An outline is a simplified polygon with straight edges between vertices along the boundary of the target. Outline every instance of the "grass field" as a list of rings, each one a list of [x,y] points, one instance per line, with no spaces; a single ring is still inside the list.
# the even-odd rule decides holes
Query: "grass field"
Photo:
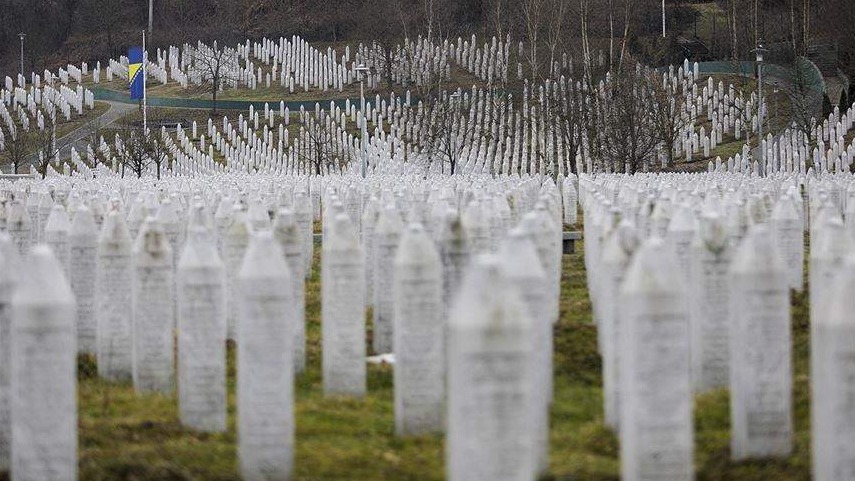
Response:
[[[392,373],[388,367],[369,365],[368,374],[369,395],[362,400],[323,397],[320,373],[320,330],[319,263],[316,257],[312,277],[307,284],[308,360],[306,372],[297,378],[295,480],[443,480],[443,436],[399,438],[394,436]],[[176,397],[135,395],[131,386],[104,383],[96,378],[91,360],[80,361],[80,480],[202,480],[217,481],[238,480],[235,425],[235,382],[234,349],[229,349],[229,431],[222,435],[198,434],[180,427]],[[603,481],[619,479],[618,445],[616,437],[603,426],[600,360],[596,350],[596,332],[591,323],[591,307],[585,282],[581,242],[575,254],[564,256],[561,298],[561,320],[555,330],[555,402],[552,410],[550,479]],[[698,396],[696,406],[696,466],[699,480],[782,481],[809,480],[809,413],[807,367],[808,345],[807,296],[796,295],[793,302],[795,436],[794,455],[784,460],[734,463],[729,460],[729,421],[727,392],[723,390]]]

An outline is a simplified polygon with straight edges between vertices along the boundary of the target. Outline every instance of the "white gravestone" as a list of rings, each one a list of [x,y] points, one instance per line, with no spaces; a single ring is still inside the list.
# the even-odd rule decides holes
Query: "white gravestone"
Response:
[[[134,334],[133,349],[133,383],[137,392],[145,393],[156,392],[170,395],[174,387],[174,331],[172,250],[163,227],[154,217],[148,217],[143,223],[135,243],[133,257],[133,301],[132,305]]]
[[[790,453],[792,433],[790,311],[789,289],[785,270],[766,226],[758,225],[751,228],[733,258],[730,271],[730,354],[731,358],[730,381],[731,424],[732,428],[731,451],[733,459],[786,456]]]
[[[300,373],[305,369],[306,346],[305,306],[305,269],[302,234],[298,225],[293,211],[286,209],[279,209],[273,224],[273,232],[276,239],[282,249],[291,274],[293,294],[293,300],[295,308],[294,358],[295,373]]]
[[[728,311],[729,303],[729,270],[731,253],[726,230],[723,221],[717,213],[705,213],[701,217],[697,234],[693,243],[691,259],[692,265],[690,287],[691,338],[692,342],[692,373],[693,385],[696,392],[702,392],[711,389],[729,386],[729,372],[730,320]]]
[[[532,321],[532,347],[533,358],[531,376],[534,390],[531,400],[531,427],[534,456],[535,475],[539,476],[548,473],[549,437],[549,408],[550,404],[549,381],[553,375],[552,354],[552,339],[553,327],[548,311],[546,275],[540,264],[532,234],[520,227],[511,230],[501,247],[500,254],[504,270],[510,283],[518,289]]]
[[[99,376],[111,381],[132,380],[132,318],[131,314],[132,296],[132,280],[133,276],[131,251],[132,245],[128,230],[122,217],[118,211],[111,211],[106,218],[100,235],[97,256],[96,295],[95,311],[97,331],[97,360]]]
[[[324,394],[340,394],[358,396],[364,395],[366,390],[365,294],[364,256],[353,226],[346,215],[342,214],[334,219],[335,227],[323,245],[324,277],[321,284],[322,294],[322,363]]]
[[[394,387],[396,430],[399,435],[416,435],[442,431],[444,427],[445,409],[445,322],[441,313],[442,273],[440,259],[433,242],[426,234],[421,224],[411,224],[402,237],[394,262],[394,350],[395,354]]]
[[[530,419],[531,402],[534,386],[531,378],[532,350],[532,320],[518,290],[510,283],[496,258],[487,256],[474,259],[452,311],[449,323],[448,354],[448,432],[446,444],[446,462],[447,478],[451,481],[496,481],[533,479],[535,470]]]
[[[70,250],[69,263],[69,280],[76,300],[77,310],[77,329],[78,349],[80,353],[95,354],[97,350],[96,336],[97,328],[95,312],[95,295],[96,273],[98,254],[98,235],[97,226],[90,210],[84,206],[80,206],[76,211],[72,222],[69,237]]]
[[[804,224],[800,217],[795,204],[790,197],[784,196],[776,204],[771,215],[771,227],[778,252],[782,257],[783,262],[786,267],[789,287],[801,293],[803,287],[804,263]]]
[[[373,347],[375,354],[391,353],[393,349],[393,333],[394,299],[392,294],[394,269],[394,261],[401,235],[404,227],[400,216],[396,208],[390,205],[382,210],[376,226],[374,242],[375,246],[375,267],[374,271],[375,289],[375,296],[373,314],[374,327],[373,334]]]
[[[619,426],[620,406],[620,387],[621,337],[625,329],[621,322],[618,299],[620,288],[632,255],[637,247],[636,231],[630,221],[623,221],[606,241],[601,250],[599,302],[602,308],[601,321],[598,328],[602,338],[604,412],[606,425],[617,432]]]
[[[12,332],[12,322],[11,301],[21,273],[21,267],[18,251],[8,234],[0,231],[0,471],[8,471],[10,464],[11,442],[11,412],[10,399]]]
[[[31,220],[24,204],[17,200],[13,200],[6,206],[6,230],[19,250],[19,255],[24,256],[28,252],[31,242]]]
[[[44,241],[52,250],[60,263],[67,278],[69,277],[70,261],[70,253],[69,236],[71,224],[67,213],[64,207],[59,204],[55,204],[51,210],[46,222],[43,235]]]
[[[812,402],[811,419],[813,446],[817,455],[834,456],[833,450],[819,449],[827,442],[829,447],[836,444],[833,426],[846,426],[845,422],[825,413],[833,412],[844,399],[829,397],[835,390],[838,382],[846,386],[847,380],[828,375],[836,370],[845,369],[845,361],[827,356],[827,352],[840,352],[841,346],[836,338],[828,335],[836,332],[846,338],[848,321],[838,318],[831,319],[831,307],[846,303],[832,297],[838,290],[838,280],[847,265],[845,261],[852,250],[852,241],[839,216],[830,216],[818,221],[823,223],[815,228],[816,235],[811,250],[809,274],[810,301],[810,351],[811,355],[810,372]],[[829,469],[834,460],[814,458],[815,479],[848,479],[847,475],[841,475],[839,466]],[[836,371],[836,374],[845,376],[845,372]],[[837,470],[836,477],[829,474]],[[841,277],[846,278],[848,273],[844,273]]]
[[[855,323],[852,314],[855,310],[855,257],[849,257],[845,262],[831,289],[825,311],[826,315],[815,321],[812,331],[812,343],[815,348],[811,350],[812,391],[821,395],[812,398],[811,406],[812,416],[812,455],[813,481],[838,481],[855,479],[855,444],[851,441],[855,435],[855,371]],[[820,372],[822,376],[814,377],[814,372]]]
[[[374,248],[375,230],[380,213],[378,202],[376,199],[372,198],[367,201],[365,206],[361,221],[361,242],[366,255],[366,260],[365,264],[366,270],[366,299],[367,305],[372,306],[374,299],[374,269],[375,261],[374,256],[375,252]]]
[[[236,205],[231,218],[232,222],[225,233],[224,248],[225,254],[224,259],[226,268],[227,282],[227,337],[231,340],[237,340],[237,325],[239,321],[237,294],[237,277],[249,242],[250,228],[246,219],[246,212]]]
[[[201,431],[222,432],[226,430],[226,313],[225,268],[218,254],[215,244],[204,227],[191,225],[188,229],[187,241],[178,265],[177,278],[178,312],[178,373],[179,413],[182,424]]]
[[[443,293],[443,318],[447,320],[451,305],[459,292],[465,270],[469,262],[470,252],[467,232],[460,217],[455,209],[449,208],[443,213],[440,223],[437,243],[442,263],[444,288]]]
[[[78,472],[78,426],[77,421],[76,334],[74,326],[75,309],[73,294],[58,262],[48,246],[36,246],[25,262],[25,273],[12,301],[13,324],[12,331],[11,382],[12,441],[11,479],[18,481],[76,481]]]
[[[665,241],[654,236],[648,239],[635,253],[620,290],[621,318],[623,328],[621,365],[620,438],[621,479],[636,481],[689,481],[693,479],[693,439],[692,396],[689,361],[689,321],[681,274],[674,254]]]
[[[293,465],[294,429],[294,380],[293,353],[294,311],[290,275],[283,253],[270,232],[260,232],[252,237],[241,267],[238,280],[238,295],[240,318],[237,328],[239,341],[237,350],[238,446],[241,477],[247,481],[290,480]]]

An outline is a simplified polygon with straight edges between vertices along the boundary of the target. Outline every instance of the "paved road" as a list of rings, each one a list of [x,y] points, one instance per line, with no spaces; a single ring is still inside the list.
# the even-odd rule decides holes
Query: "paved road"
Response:
[[[88,137],[91,132],[91,127],[88,123],[57,140],[58,157],[62,159],[66,159],[70,158],[72,145],[81,155],[84,155],[88,144]],[[108,101],[108,110],[99,117],[100,124],[99,127],[103,128],[112,124],[124,116],[137,109],[137,105]],[[36,164],[38,160],[37,153],[28,158],[28,163],[32,164]]]

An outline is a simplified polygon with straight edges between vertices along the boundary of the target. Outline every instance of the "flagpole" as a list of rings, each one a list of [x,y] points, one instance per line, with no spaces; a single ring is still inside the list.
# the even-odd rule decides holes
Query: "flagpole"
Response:
[[[142,60],[142,72],[143,94],[143,133],[147,135],[147,108],[146,89],[146,61],[147,57],[146,46],[146,33],[144,29],[142,32],[142,47],[143,51]]]

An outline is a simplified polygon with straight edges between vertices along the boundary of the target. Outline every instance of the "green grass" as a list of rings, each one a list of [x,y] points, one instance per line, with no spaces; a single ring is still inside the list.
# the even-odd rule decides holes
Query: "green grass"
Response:
[[[307,371],[296,379],[296,480],[439,480],[444,478],[443,436],[399,438],[394,435],[392,373],[388,367],[369,365],[368,376],[369,393],[363,400],[323,397],[320,369],[320,285],[317,250],[313,273],[307,285]],[[93,361],[84,358],[80,365],[80,480],[237,480],[234,349],[229,348],[229,430],[223,435],[200,434],[180,427],[175,397],[135,395],[130,386],[106,383],[95,378]],[[551,479],[562,480],[615,481],[619,479],[618,440],[603,424],[600,359],[596,351],[596,332],[591,322],[591,306],[585,282],[582,242],[578,242],[576,253],[564,257],[560,306],[561,320],[555,329],[555,402],[552,408],[551,445]],[[721,390],[698,396],[696,406],[696,464],[698,480],[809,480],[809,460],[807,356],[808,332],[806,295],[795,295],[793,304],[795,435],[794,454],[785,460],[734,463],[729,460],[729,420],[727,391]]]

